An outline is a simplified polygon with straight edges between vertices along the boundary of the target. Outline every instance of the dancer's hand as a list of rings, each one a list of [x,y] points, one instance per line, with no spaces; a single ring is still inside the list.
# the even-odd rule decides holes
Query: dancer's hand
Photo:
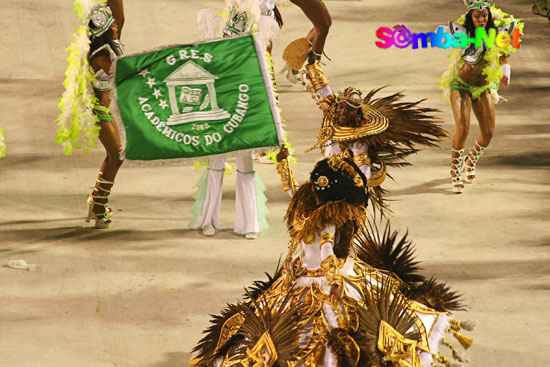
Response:
[[[509,84],[509,80],[508,76],[504,75],[500,80],[500,86],[503,86],[504,88],[508,88]]]
[[[289,152],[287,148],[283,145],[280,150],[277,154],[276,158],[277,160],[277,162],[281,162],[283,160],[288,158],[289,154]]]

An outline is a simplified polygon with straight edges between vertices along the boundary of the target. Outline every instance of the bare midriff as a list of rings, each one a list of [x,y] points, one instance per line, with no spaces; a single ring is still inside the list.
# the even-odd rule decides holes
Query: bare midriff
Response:
[[[458,77],[459,77],[465,82],[473,86],[483,86],[488,84],[486,80],[486,76],[482,74],[483,69],[487,63],[483,58],[477,64],[473,64],[465,63],[460,69],[458,73]]]

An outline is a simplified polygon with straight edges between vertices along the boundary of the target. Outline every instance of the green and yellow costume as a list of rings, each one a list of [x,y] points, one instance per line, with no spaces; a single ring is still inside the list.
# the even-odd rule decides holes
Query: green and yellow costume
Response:
[[[494,47],[489,49],[484,52],[483,59],[487,63],[482,72],[485,77],[487,84],[483,86],[473,86],[468,84],[458,77],[458,73],[464,64],[463,53],[464,49],[456,49],[449,55],[450,63],[447,71],[441,77],[439,88],[443,94],[443,98],[450,101],[450,90],[468,90],[474,99],[478,98],[486,89],[497,91],[503,74],[500,67],[500,60],[501,56],[508,56],[512,53],[518,50],[511,44],[506,48]],[[492,16],[494,25],[498,28],[506,27],[514,23],[516,29],[523,33],[524,24],[519,20],[510,15],[492,5],[490,9]],[[464,25],[467,13],[466,13],[454,22],[459,25]]]

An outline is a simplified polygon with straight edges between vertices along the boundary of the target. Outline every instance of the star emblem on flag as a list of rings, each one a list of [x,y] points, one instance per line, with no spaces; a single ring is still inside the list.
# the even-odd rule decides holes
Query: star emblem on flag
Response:
[[[151,88],[156,85],[156,79],[151,77],[148,77],[148,80],[146,84]]]
[[[162,96],[161,90],[156,88],[155,87],[153,94],[153,96],[157,99]]]
[[[149,73],[150,75],[150,71],[148,69],[144,69],[138,74],[140,75],[144,77],[146,77]]]
[[[164,111],[165,109],[165,108],[169,107],[166,100],[161,99],[159,103],[159,107],[161,107]]]

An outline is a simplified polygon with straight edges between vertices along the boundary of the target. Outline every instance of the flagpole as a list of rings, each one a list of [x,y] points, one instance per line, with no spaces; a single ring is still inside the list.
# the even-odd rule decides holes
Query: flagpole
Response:
[[[273,87],[273,82],[271,78],[269,70],[265,59],[265,55],[266,49],[261,43],[258,37],[253,33],[249,35],[251,35],[253,39],[260,66],[260,67],[266,88],[271,109],[271,110],[275,124],[280,147],[284,145],[284,132],[281,119],[278,108]]]

